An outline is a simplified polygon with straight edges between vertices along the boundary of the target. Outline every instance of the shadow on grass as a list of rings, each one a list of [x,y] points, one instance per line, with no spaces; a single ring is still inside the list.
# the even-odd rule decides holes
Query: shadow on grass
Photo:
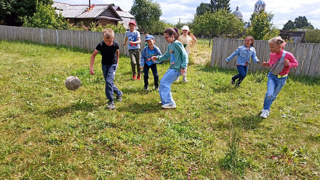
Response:
[[[232,125],[235,127],[247,130],[254,129],[258,128],[260,124],[263,120],[263,118],[258,115],[260,115],[260,111],[259,113],[250,115],[248,116],[244,116],[239,118],[235,118],[231,119]]]
[[[135,114],[142,114],[149,113],[147,114],[154,113],[158,113],[162,109],[160,104],[157,102],[151,101],[153,102],[147,102],[135,103],[137,102],[131,103],[127,103],[126,106],[122,107],[116,108],[118,112],[129,112]]]
[[[99,108],[97,107],[103,106],[106,104],[102,102],[98,104],[94,105],[93,103],[89,103],[86,101],[81,100],[79,101],[74,103],[69,106],[63,107],[61,107],[50,109],[44,112],[44,114],[45,114],[51,118],[58,118],[66,115],[67,114],[71,114],[76,111],[80,111],[89,112],[94,111],[92,110]]]

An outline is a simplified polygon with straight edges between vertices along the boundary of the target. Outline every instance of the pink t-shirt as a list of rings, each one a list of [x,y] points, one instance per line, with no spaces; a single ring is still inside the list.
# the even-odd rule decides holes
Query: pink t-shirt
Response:
[[[289,62],[289,66],[285,66],[284,68],[279,75],[285,75],[289,73],[291,67],[292,68],[297,67],[298,65],[298,63],[294,56],[290,52],[286,52],[285,57],[285,59],[288,59],[290,63]],[[269,63],[269,67],[270,66],[274,64],[281,58],[283,51],[282,49],[281,52],[277,53],[270,53],[270,59],[268,63]]]

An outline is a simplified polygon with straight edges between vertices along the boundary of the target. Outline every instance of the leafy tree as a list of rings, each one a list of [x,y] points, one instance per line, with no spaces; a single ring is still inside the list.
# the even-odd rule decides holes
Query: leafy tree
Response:
[[[225,9],[221,9],[214,13],[206,12],[205,14],[200,16],[196,16],[192,25],[194,33],[194,34],[199,35],[203,35],[211,37],[214,36],[220,36],[224,34],[237,34],[239,30],[243,31],[243,22],[239,19],[235,17],[236,16],[231,13],[230,13]]]
[[[18,26],[22,25],[24,17],[27,16],[29,17],[33,15],[36,11],[37,2],[41,2],[44,4],[52,5],[53,1],[54,0],[36,0],[38,1],[32,0],[0,0],[0,22],[7,25]]]
[[[312,27],[313,30],[313,27],[310,22],[309,24],[308,21],[306,17],[304,16],[300,16],[296,18],[295,19],[294,24],[296,28],[299,28]]]
[[[198,16],[202,15],[206,12],[211,12],[211,9],[210,4],[206,3],[202,3],[197,7],[196,11],[196,15],[198,15]]]
[[[44,28],[51,29],[68,29],[68,22],[63,18],[61,14],[60,15],[56,14],[55,10],[53,9],[51,5],[42,3],[43,2],[39,2],[38,4],[37,2],[36,13],[34,13],[32,17],[25,17],[23,26],[28,27]]]
[[[305,34],[305,39],[307,43],[320,43],[320,30],[318,29],[310,29],[312,30],[307,30]]]
[[[159,4],[151,1],[152,0],[134,0],[134,3],[130,11],[131,14],[134,15],[137,22],[141,31],[148,32],[152,29],[154,24],[159,21],[160,17],[162,14],[162,12]]]
[[[293,21],[289,20],[286,24],[284,24],[283,30],[291,30],[296,28]]]
[[[270,13],[267,13],[262,10],[258,13],[253,13],[250,20],[251,20],[251,25],[247,30],[247,34],[253,36],[255,39],[260,40],[267,40],[271,38],[272,37],[279,35],[279,30],[276,29],[271,22],[272,18],[273,20],[274,15]]]
[[[225,9],[228,11],[226,12],[231,12],[230,5],[230,0],[210,0],[210,6],[212,10],[212,12],[218,11],[220,9]]]

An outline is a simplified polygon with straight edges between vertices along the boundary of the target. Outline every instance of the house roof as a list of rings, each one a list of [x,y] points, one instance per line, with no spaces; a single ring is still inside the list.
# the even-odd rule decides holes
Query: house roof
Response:
[[[123,18],[130,18],[134,19],[134,16],[128,12],[124,11],[115,11]]]
[[[113,7],[108,4],[102,4],[92,5],[89,11],[89,6],[87,5],[72,5],[65,3],[58,2],[54,1],[52,7],[54,7],[61,12],[63,17],[68,18],[86,19],[88,18],[103,19],[107,19],[119,21],[123,21],[121,17]]]

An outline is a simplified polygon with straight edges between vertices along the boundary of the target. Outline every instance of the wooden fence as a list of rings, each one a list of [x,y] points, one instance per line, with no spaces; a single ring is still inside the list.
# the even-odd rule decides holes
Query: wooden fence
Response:
[[[297,75],[320,76],[320,44],[302,43],[286,43],[285,50],[292,53],[298,61],[299,66],[290,70],[290,74]],[[213,41],[211,61],[211,66],[216,66],[224,68],[231,68],[236,69],[236,56],[226,65],[226,58],[232,54],[238,47],[244,44],[244,40],[214,38]],[[267,62],[269,59],[269,54],[270,54],[268,42],[266,41],[255,40],[254,44],[257,54],[258,59],[262,62],[265,61]],[[266,69],[261,65],[257,65],[251,60],[248,70],[252,72]]]
[[[67,30],[56,30],[50,29],[32,28],[22,27],[6,26],[0,25],[0,40],[24,40],[46,44],[55,44],[58,46],[63,45],[67,47],[79,48],[91,51],[95,49],[96,45],[103,40],[102,33],[100,32],[83,31]],[[129,55],[128,50],[128,43],[124,46],[123,46],[125,38],[125,34],[121,34],[115,33],[115,41],[119,43],[120,49],[120,54]],[[161,52],[165,52],[167,48],[168,44],[162,36],[154,36],[155,40],[155,45],[159,47]],[[141,34],[141,49],[145,48],[145,36]]]

